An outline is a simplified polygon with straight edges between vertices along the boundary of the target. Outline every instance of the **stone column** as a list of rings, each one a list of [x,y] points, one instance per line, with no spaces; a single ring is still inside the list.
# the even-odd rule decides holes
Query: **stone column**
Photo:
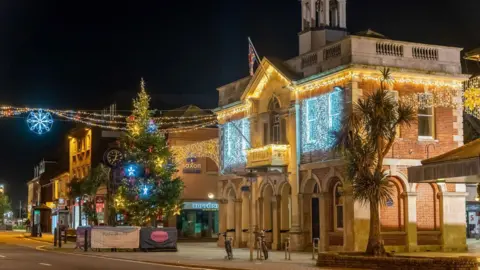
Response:
[[[223,233],[227,230],[226,225],[227,227],[227,208],[228,200],[224,199],[220,199],[219,202],[219,233]],[[217,243],[218,246],[220,247],[224,247],[224,241],[223,237],[219,237]]]
[[[281,224],[281,216],[282,212],[281,205],[281,196],[276,196],[272,197],[272,207],[273,215],[272,226],[272,250],[278,250],[281,245],[281,241],[280,230],[282,229]]]
[[[234,247],[240,247],[242,236],[242,199],[237,199],[233,202],[235,202],[235,230]]]
[[[300,229],[301,231],[305,231],[304,218],[304,194],[298,194],[299,206],[299,213]]]
[[[466,239],[466,212],[465,199],[468,193],[462,192],[442,192],[440,198],[440,203],[441,229],[442,237],[441,235],[442,251],[453,251],[458,252],[467,250]]]
[[[416,212],[416,208],[417,192],[405,192],[404,195],[405,205],[408,207],[405,207],[405,221],[406,243],[406,247],[408,252],[415,252],[418,250],[417,243],[417,229]]]
[[[355,251],[355,230],[354,226],[355,220],[355,202],[353,198],[353,190],[351,185],[345,184],[344,183],[342,195],[344,200],[343,203],[343,233],[344,241],[343,245],[344,251]]]
[[[328,208],[328,194],[330,193],[325,192],[323,192],[318,194],[319,202],[319,213],[320,229],[319,250],[321,252],[327,251],[328,247],[328,217],[329,213]]]
[[[258,207],[258,213],[259,217],[257,225],[258,225],[260,229],[267,229],[265,228],[264,227],[264,201],[263,197],[259,197],[261,198],[258,198],[258,203],[257,201]]]
[[[346,0],[338,0],[339,19],[339,26],[342,28],[346,28]]]

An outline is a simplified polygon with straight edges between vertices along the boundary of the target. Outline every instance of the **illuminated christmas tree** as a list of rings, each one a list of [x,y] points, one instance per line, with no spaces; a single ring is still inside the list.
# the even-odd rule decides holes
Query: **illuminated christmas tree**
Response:
[[[125,153],[123,168],[124,176],[122,183],[117,192],[115,200],[117,211],[124,211],[126,215],[126,223],[139,226],[152,225],[162,216],[172,214],[180,203],[180,197],[183,190],[183,183],[180,178],[174,176],[176,169],[173,160],[172,154],[169,149],[164,135],[158,131],[153,119],[154,111],[150,110],[150,98],[146,91],[143,80],[141,80],[141,89],[137,97],[133,102],[134,109],[132,114],[127,120],[127,133],[122,139],[122,147]]]

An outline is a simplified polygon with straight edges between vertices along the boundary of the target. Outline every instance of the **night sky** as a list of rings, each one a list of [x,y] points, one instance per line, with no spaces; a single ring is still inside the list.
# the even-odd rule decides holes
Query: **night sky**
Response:
[[[99,1],[3,0],[0,4],[0,104],[68,109],[101,109],[116,101],[120,109],[129,110],[131,100],[137,92],[140,78],[144,77],[154,105],[157,109],[169,109],[192,103],[208,110],[217,106],[217,87],[248,75],[248,50],[247,37],[250,36],[260,56],[274,56],[285,59],[298,55],[297,34],[300,29],[300,3],[296,0],[180,1]],[[393,39],[468,48],[480,46],[480,0],[446,1],[411,1],[347,0],[347,24],[351,33],[370,28]],[[26,199],[27,189],[25,183],[33,178],[33,166],[45,157],[51,157],[71,124],[55,121],[53,131],[41,137],[29,132],[24,119],[1,119],[0,124],[2,131],[0,146],[3,153],[0,164],[0,180],[7,184],[7,190],[14,204]]]

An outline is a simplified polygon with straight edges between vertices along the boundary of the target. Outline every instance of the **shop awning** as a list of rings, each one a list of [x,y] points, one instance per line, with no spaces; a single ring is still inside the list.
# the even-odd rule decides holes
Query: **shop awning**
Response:
[[[476,183],[480,182],[480,138],[463,146],[438,156],[428,159],[422,161],[422,166],[408,167],[408,181],[412,183],[441,181],[443,182],[466,183]]]

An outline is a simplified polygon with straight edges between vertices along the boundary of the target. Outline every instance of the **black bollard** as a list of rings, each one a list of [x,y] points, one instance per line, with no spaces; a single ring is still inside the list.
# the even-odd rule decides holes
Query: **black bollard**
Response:
[[[57,240],[58,238],[58,246],[60,249],[62,245],[61,232],[62,231],[59,227],[59,229],[57,229],[58,235]]]
[[[58,246],[57,245],[58,236],[57,235],[58,228],[55,228],[54,231],[54,247]]]
[[[88,230],[85,230],[84,241],[84,252],[87,252],[88,246]]]

